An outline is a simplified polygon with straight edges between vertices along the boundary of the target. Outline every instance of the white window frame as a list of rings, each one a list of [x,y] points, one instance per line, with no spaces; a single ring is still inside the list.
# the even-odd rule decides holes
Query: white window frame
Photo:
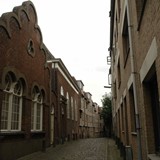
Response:
[[[3,116],[4,115],[1,115],[1,127],[2,129],[0,130],[3,132],[14,132],[21,131],[22,115],[22,99],[23,87],[20,81],[14,82],[13,82],[11,77],[8,73],[7,77],[8,75],[10,80],[9,84],[10,83],[11,83],[8,89],[8,85],[9,85],[7,82],[6,87],[4,90],[4,95],[5,93],[2,106],[2,110],[1,114],[4,114],[3,113],[3,105],[6,105],[3,103],[7,103],[5,101],[6,96],[9,96],[8,100],[7,104],[8,102],[8,107],[7,122],[7,126],[4,130],[2,127],[3,123],[2,125],[3,118],[2,120]],[[18,113],[19,117],[18,115],[18,125],[17,129],[12,129],[12,125],[13,121],[12,122],[13,115],[12,117],[13,113],[13,100],[14,96],[18,97],[19,99],[19,105],[18,103],[19,110],[16,114]],[[15,93],[15,88],[18,83],[19,83],[20,87],[20,91],[19,93]]]
[[[64,95],[64,90],[62,86],[61,85],[60,91],[60,93],[63,97]]]
[[[67,102],[67,118],[70,119],[70,104],[68,91],[66,96]]]
[[[43,124],[42,126],[43,120],[43,98],[41,93],[39,92],[37,92],[34,96],[32,102],[32,104],[31,108],[32,106],[31,111],[31,129],[32,133],[34,131],[42,131]],[[40,120],[39,124],[40,122],[40,126],[41,127],[37,128],[37,110],[39,104],[40,106]],[[40,102],[38,99],[40,95],[41,99]],[[33,114],[33,118],[32,120],[32,116]],[[33,122],[33,126],[32,128],[32,124]]]
[[[73,121],[74,119],[74,110],[73,97],[71,97],[71,117]]]

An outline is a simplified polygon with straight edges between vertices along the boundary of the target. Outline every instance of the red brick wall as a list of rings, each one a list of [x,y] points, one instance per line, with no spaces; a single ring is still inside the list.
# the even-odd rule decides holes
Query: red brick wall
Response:
[[[79,93],[78,95],[75,91],[70,85],[64,77],[59,70],[56,70],[57,74],[57,94],[59,95],[58,98],[59,100],[60,98],[60,89],[62,85],[64,91],[64,95],[65,99],[68,91],[69,96],[69,100],[71,100],[71,96],[75,101],[76,99],[77,105],[78,107],[79,105]],[[72,135],[72,131],[73,129],[75,133],[78,134],[78,122],[77,122],[73,120],[72,121],[70,116],[70,119],[67,119],[67,134],[69,134],[71,139]],[[59,109],[58,108],[59,117],[61,116],[60,103],[58,103],[58,107]],[[59,132],[61,132],[61,124],[59,124]],[[66,76],[68,76],[67,73]],[[67,107],[66,110],[67,112]],[[60,123],[60,118],[59,121]],[[66,112],[65,114],[67,114]],[[70,103],[71,105],[71,102]]]
[[[29,1],[23,4],[22,6],[14,8],[14,12],[3,14],[0,19],[0,89],[4,90],[4,79],[5,75],[8,71],[12,71],[15,75],[18,80],[21,76],[25,82],[25,94],[23,95],[22,118],[22,131],[24,131],[24,139],[18,139],[17,151],[19,151],[14,153],[14,157],[9,151],[13,143],[17,142],[18,135],[13,137],[11,143],[8,143],[8,146],[4,145],[0,142],[1,144],[1,150],[6,150],[8,155],[8,159],[14,159],[26,154],[42,149],[42,139],[46,139],[46,145],[49,145],[49,141],[50,117],[49,119],[50,111],[50,97],[49,99],[50,93],[50,73],[49,68],[45,67],[47,51],[45,49],[42,41],[42,37],[41,32],[37,24],[37,17],[36,12],[33,3]],[[34,138],[36,135],[31,134],[31,111],[32,99],[31,95],[34,84],[36,84],[39,88],[44,90],[45,94],[45,98],[43,106],[44,106],[43,113],[43,130],[45,132],[38,136],[37,142]],[[29,40],[32,40],[33,44],[34,54],[29,54],[28,49]],[[30,139],[30,145],[29,142],[26,148],[20,146],[24,145],[26,139]],[[0,159],[4,159],[3,158],[4,153],[0,152]],[[0,104],[2,104],[2,100],[0,97]],[[7,140],[7,136],[3,141]],[[21,152],[21,149],[25,150]],[[8,147],[7,151],[5,148]],[[1,109],[0,112],[1,115]]]

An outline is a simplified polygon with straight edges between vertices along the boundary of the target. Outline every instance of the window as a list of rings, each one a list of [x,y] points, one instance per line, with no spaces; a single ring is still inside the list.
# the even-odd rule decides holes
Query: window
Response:
[[[117,0],[118,11],[119,17],[120,19],[121,9],[121,0]]]
[[[120,87],[121,83],[121,76],[120,65],[120,61],[119,59],[117,68],[118,76],[118,89]]]
[[[115,81],[112,86],[113,98],[116,99],[117,97],[117,85],[116,81]]]
[[[73,104],[74,106],[73,102],[73,98],[71,96],[71,112],[72,120],[74,120],[74,109],[73,106],[74,108]]]
[[[111,67],[109,68],[108,79],[108,84],[111,85],[112,83],[112,76]]]
[[[130,108],[131,122],[131,132],[136,132],[136,122],[135,111],[135,107],[134,98],[133,87],[131,87],[129,91],[129,104],[130,102],[129,106],[130,104]]]
[[[85,108],[84,107],[84,102],[82,97],[81,99],[81,109]]]
[[[117,125],[118,129],[118,134],[120,139],[121,137],[121,132],[120,119],[120,110],[118,110],[118,116],[117,114],[118,118],[117,117],[118,121],[118,127]]]
[[[118,23],[117,12],[116,15],[116,19],[114,20],[116,20],[115,25],[116,29],[115,27],[115,44],[118,40]]]
[[[82,119],[82,113],[83,115],[82,110],[79,111],[80,119]]]
[[[129,138],[128,125],[128,116],[127,112],[128,114],[127,109],[127,100],[125,96],[124,101],[124,112],[125,116],[124,114],[125,118],[124,120],[125,122],[125,128],[126,140],[126,144],[129,145]]]
[[[128,24],[127,13],[126,11],[125,15],[123,29],[122,37],[123,39],[123,49],[124,63],[124,67],[126,64],[127,60],[130,50],[129,35],[128,28]]]
[[[145,7],[146,5],[146,1],[148,0],[136,0],[136,6],[137,16],[138,26],[137,30],[141,29],[140,28],[141,23],[144,12]]]
[[[78,117],[77,112],[77,103],[75,99],[75,121],[79,120],[78,119],[78,118],[77,115]]]
[[[160,109],[159,96],[158,83],[157,79],[158,77],[156,73],[155,74],[155,66],[153,66],[154,68],[151,69],[146,78],[144,84],[143,82],[144,90],[144,101],[146,105],[145,106],[145,110],[147,118],[148,118],[146,122],[147,122],[147,133],[150,138],[146,139],[148,140],[148,145],[149,149],[151,149],[150,145],[154,143],[153,142],[155,143],[155,153],[160,154]],[[152,131],[152,132],[149,131],[153,130]]]
[[[34,131],[42,131],[42,121],[43,113],[42,115],[43,111],[43,98],[42,94],[38,89],[37,87],[34,87],[33,91],[32,95],[33,94],[32,104],[31,109],[31,130]]]
[[[68,92],[67,93],[66,97],[67,101],[67,117],[69,120],[70,116],[70,104]]]
[[[52,103],[51,108],[51,115],[54,115],[54,111],[55,113],[54,109],[54,105]]]
[[[29,39],[27,47],[28,54],[32,56],[33,58],[35,55],[35,53],[34,44],[32,40],[33,39]]]
[[[64,95],[64,91],[62,86],[61,85],[60,93],[63,97]]]
[[[21,129],[22,110],[22,97],[23,89],[21,81],[19,80],[16,82],[14,82],[11,75],[9,74],[8,73],[5,79],[5,82],[6,86],[4,90],[4,97],[2,102],[1,127],[1,131],[20,131]]]
[[[124,130],[124,107],[122,103],[121,106],[121,121],[122,125],[121,123],[122,127],[122,133]]]

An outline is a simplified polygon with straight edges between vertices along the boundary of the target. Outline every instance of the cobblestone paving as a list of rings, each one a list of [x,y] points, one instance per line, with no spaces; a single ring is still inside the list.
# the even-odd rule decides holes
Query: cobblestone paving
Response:
[[[51,147],[46,150],[46,152],[37,152],[30,155],[28,155],[17,160],[113,160],[121,160],[119,156],[119,152],[116,147],[113,141],[113,140],[108,139],[104,138],[90,138],[88,139],[81,139],[76,141],[68,142],[65,143],[61,145],[61,144],[53,148]],[[113,156],[106,153],[109,151],[110,154],[113,154]]]

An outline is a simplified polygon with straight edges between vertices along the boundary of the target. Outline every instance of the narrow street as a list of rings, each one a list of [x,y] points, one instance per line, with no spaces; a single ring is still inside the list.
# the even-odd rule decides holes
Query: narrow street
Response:
[[[81,139],[76,141],[66,142],[65,144],[61,144],[55,147],[46,149],[46,152],[37,152],[30,155],[28,155],[17,160],[122,160],[119,155],[119,151],[116,146],[114,141],[112,139],[102,138],[91,138],[89,139]]]

